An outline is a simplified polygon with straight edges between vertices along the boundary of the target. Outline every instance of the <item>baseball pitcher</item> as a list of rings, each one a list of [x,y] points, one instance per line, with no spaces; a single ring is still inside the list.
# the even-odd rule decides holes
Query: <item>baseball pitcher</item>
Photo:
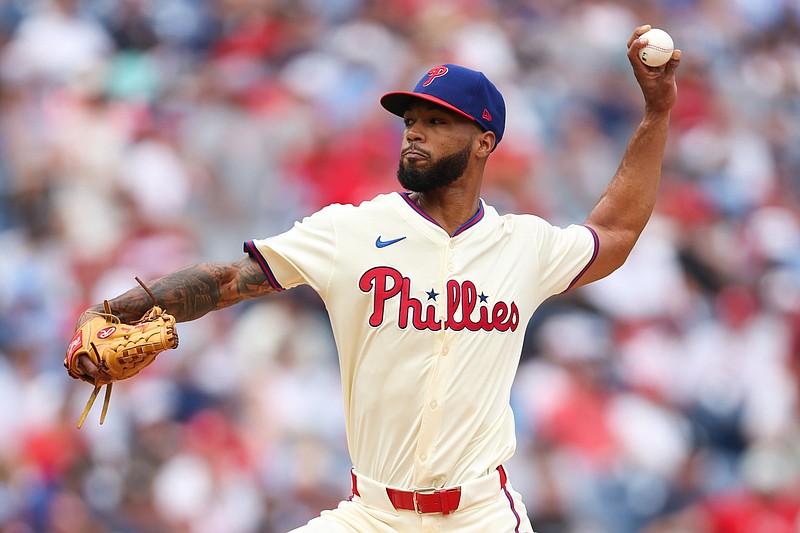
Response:
[[[525,506],[504,466],[515,451],[515,427],[509,400],[527,322],[546,298],[604,277],[623,264],[650,217],[655,202],[671,111],[677,95],[675,75],[682,53],[676,49],[667,65],[650,68],[638,58],[648,26],[638,27],[628,39],[627,56],[644,98],[644,114],[608,187],[583,223],[559,228],[532,214],[502,215],[480,198],[481,182],[486,162],[503,137],[506,111],[502,93],[481,72],[448,63],[428,70],[411,91],[387,93],[379,103],[404,122],[397,178],[404,191],[384,194],[358,205],[331,205],[298,222],[284,234],[244,242],[245,256],[235,262],[196,264],[143,285],[84,312],[78,324],[107,320],[77,331],[64,362],[72,375],[98,387],[136,374],[136,365],[150,364],[158,352],[178,344],[173,323],[194,320],[213,310],[302,285],[312,286],[327,306],[340,360],[347,436],[352,465],[352,496],[295,531],[304,533],[433,532],[516,533],[532,531]],[[100,346],[127,323],[144,330],[157,318],[159,338],[140,351]]]

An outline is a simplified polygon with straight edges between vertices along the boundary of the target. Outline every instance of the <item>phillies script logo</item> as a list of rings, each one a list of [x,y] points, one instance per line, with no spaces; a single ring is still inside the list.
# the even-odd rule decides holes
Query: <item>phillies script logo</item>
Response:
[[[446,287],[446,316],[443,321],[436,318],[436,306],[432,303],[424,304],[421,300],[410,296],[411,280],[393,268],[382,266],[372,268],[363,274],[359,281],[359,288],[363,293],[373,293],[373,310],[368,321],[371,327],[379,326],[384,322],[386,302],[395,298],[399,299],[399,309],[398,324],[401,329],[407,328],[410,322],[413,327],[420,330],[426,329],[436,331],[444,329],[458,331],[465,329],[471,331],[515,331],[519,324],[519,311],[514,301],[509,305],[501,301],[489,307],[487,295],[479,294],[474,283],[470,281],[459,282],[455,280],[448,280]],[[429,300],[439,295],[431,290]]]
[[[432,83],[434,79],[445,75],[448,72],[448,68],[444,66],[439,66],[431,69],[428,73],[428,77],[423,84],[423,87],[427,87]]]

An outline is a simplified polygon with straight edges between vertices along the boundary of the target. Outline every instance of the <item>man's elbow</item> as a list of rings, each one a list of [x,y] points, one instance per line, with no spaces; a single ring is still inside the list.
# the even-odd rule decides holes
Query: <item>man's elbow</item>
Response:
[[[623,266],[629,257],[637,241],[640,233],[629,232],[613,234],[606,232],[596,230],[598,234],[598,254],[594,262],[582,277],[579,284],[582,285],[604,278],[611,274]]]

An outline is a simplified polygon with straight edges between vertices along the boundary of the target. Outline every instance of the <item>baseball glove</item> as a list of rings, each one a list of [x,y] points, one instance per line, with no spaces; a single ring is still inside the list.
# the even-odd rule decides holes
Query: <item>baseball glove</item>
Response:
[[[153,300],[154,306],[144,314],[140,320],[130,324],[122,323],[111,311],[108,301],[104,301],[104,313],[96,312],[94,317],[86,321],[79,327],[68,346],[64,362],[70,376],[95,385],[78,423],[78,428],[81,427],[102,386],[106,385],[105,397],[100,419],[100,425],[104,422],[110,398],[113,382],[133,377],[154,361],[157,355],[163,351],[178,347],[178,340],[174,317],[166,313],[159,307],[153,294],[137,277],[136,279]],[[100,377],[96,379],[84,373],[77,365],[81,355],[86,355],[98,369]]]

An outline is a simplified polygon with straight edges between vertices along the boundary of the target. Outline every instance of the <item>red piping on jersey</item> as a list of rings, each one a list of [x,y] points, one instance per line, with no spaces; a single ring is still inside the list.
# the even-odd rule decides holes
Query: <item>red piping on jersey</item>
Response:
[[[483,201],[479,199],[479,208],[475,215],[462,225],[454,232],[453,237],[454,237],[465,231],[478,223],[483,217],[485,212]],[[424,218],[439,227],[441,227],[436,220],[429,215],[410,198],[410,193],[404,191],[401,195],[412,209],[413,209]]]
[[[588,226],[584,225],[591,233],[593,237],[594,245],[594,250],[591,258],[587,264],[572,281],[568,286],[561,294],[565,293],[571,289],[585,273],[597,258],[599,251],[599,238],[595,230]]]
[[[280,284],[269,266],[266,260],[258,250],[253,240],[245,242],[243,247],[245,252],[251,256],[257,262],[267,278],[268,281],[272,287],[278,291],[282,291],[285,290]]]

